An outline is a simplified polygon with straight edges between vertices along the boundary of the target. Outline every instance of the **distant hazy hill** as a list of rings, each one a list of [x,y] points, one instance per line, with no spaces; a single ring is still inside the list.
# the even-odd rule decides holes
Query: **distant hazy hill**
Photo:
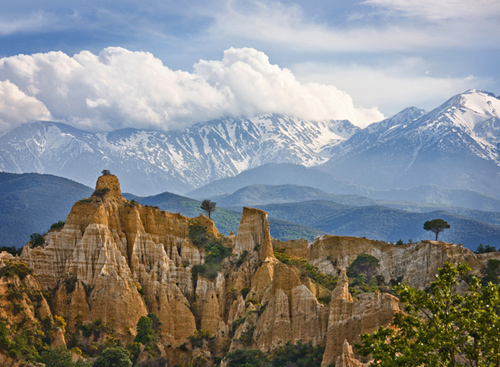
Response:
[[[33,233],[44,233],[49,229],[50,225],[60,220],[64,221],[76,201],[91,195],[93,189],[67,179],[51,175],[33,174],[14,174],[0,172],[0,246],[22,246],[29,240],[29,236]]]
[[[212,198],[218,205],[227,207],[254,206],[270,204],[292,203],[316,200],[324,200],[351,206],[372,206],[376,205],[413,212],[420,213],[443,211],[459,215],[495,225],[500,225],[500,201],[480,194],[463,190],[451,190],[432,186],[407,190],[415,197],[431,201],[431,203],[417,203],[405,201],[397,201],[398,196],[404,196],[402,190],[394,190],[393,195],[394,200],[378,200],[356,195],[333,195],[321,190],[309,187],[293,185],[249,185],[229,195],[225,195]],[[497,211],[488,211],[472,209],[466,207],[438,204],[439,201],[447,201],[459,203],[466,205],[473,205],[486,207]],[[468,197],[477,199],[469,201],[463,200]]]
[[[349,195],[353,201],[364,202],[360,205],[369,205],[367,198],[371,199],[392,201],[402,201],[462,207],[486,211],[500,212],[500,200],[474,191],[461,189],[452,189],[435,185],[425,185],[407,189],[377,190],[359,186],[348,182],[336,179],[333,175],[313,168],[307,168],[299,165],[285,164],[268,164],[244,172],[234,177],[218,180],[191,192],[186,195],[197,198],[212,198],[216,201],[220,201],[221,205],[232,206],[231,202],[246,205],[250,202],[257,203],[264,203],[274,196],[277,202],[303,201],[318,199],[332,199],[329,195],[333,194],[333,201],[338,201],[344,195]],[[264,187],[271,185],[275,186],[292,185],[278,190]],[[306,186],[315,190],[298,189],[290,186]],[[345,202],[350,205],[358,205],[353,202]],[[256,198],[265,200],[258,202]],[[260,186],[255,189],[251,186]],[[295,200],[290,200],[295,195]]]
[[[161,209],[174,213],[178,213],[190,217],[195,217],[201,214],[205,214],[200,208],[201,202],[193,199],[170,193],[163,193],[158,195],[146,197],[139,197],[129,194],[123,194],[129,200],[133,199],[145,205],[150,205],[157,206]],[[310,240],[319,235],[325,232],[314,228],[280,219],[269,217],[270,224],[271,236],[284,240],[303,238]],[[212,218],[220,233],[227,235],[232,231],[236,233],[240,222],[242,206],[231,210],[222,208],[218,205],[216,209],[212,214]]]
[[[395,242],[400,239],[406,240],[411,239],[415,241],[425,239],[433,239],[433,234],[422,229],[425,221],[437,218],[444,218],[452,227],[441,234],[440,239],[447,242],[462,243],[470,249],[474,249],[481,243],[499,247],[500,243],[500,226],[491,224],[449,213],[440,211],[425,213],[415,213],[379,206],[349,206],[326,201],[308,201],[310,202],[264,205],[258,205],[257,207],[267,211],[271,216],[313,227],[333,235],[343,235],[363,237],[391,242]]]

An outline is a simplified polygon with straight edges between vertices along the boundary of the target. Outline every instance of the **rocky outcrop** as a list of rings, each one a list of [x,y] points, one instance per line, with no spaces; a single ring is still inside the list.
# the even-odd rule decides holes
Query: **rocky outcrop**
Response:
[[[135,338],[137,320],[149,313],[155,313],[161,322],[158,349],[173,365],[187,363],[197,356],[207,358],[222,357],[226,351],[241,348],[256,348],[269,352],[289,342],[326,346],[322,365],[363,366],[356,358],[350,345],[359,341],[359,335],[390,323],[394,314],[399,311],[398,300],[389,294],[377,293],[364,293],[355,298],[351,296],[345,270],[361,253],[370,254],[379,260],[378,272],[385,280],[402,279],[414,286],[425,287],[434,279],[434,274],[444,261],[459,262],[467,261],[477,274],[488,258],[498,258],[498,254],[475,255],[460,246],[432,241],[402,246],[396,246],[360,238],[328,236],[317,237],[311,244],[304,240],[283,242],[271,239],[267,212],[253,208],[244,208],[237,234],[228,237],[220,236],[212,220],[204,216],[189,218],[126,200],[122,197],[118,179],[111,174],[99,177],[93,196],[76,202],[67,218],[64,228],[49,231],[45,236],[45,245],[35,248],[25,247],[20,258],[38,275],[29,279],[51,294],[50,307],[44,296],[33,318],[52,318],[56,315],[63,317],[67,324],[67,333],[54,329],[54,343],[62,345],[74,334],[86,328],[95,332],[82,342],[90,345],[94,342],[103,343],[108,337],[119,339],[124,346]],[[232,249],[232,255],[215,264],[209,262],[211,254],[189,233],[202,227],[211,239],[224,247]],[[336,288],[330,292],[334,279],[326,285],[300,267],[307,260],[323,272],[338,276]],[[282,249],[297,262],[276,259],[273,247]],[[10,254],[0,253],[0,268],[14,258]],[[201,335],[206,339],[193,342],[193,337]],[[4,310],[0,307],[0,317],[8,317]],[[147,353],[143,351],[139,358],[148,358]]]
[[[362,363],[354,357],[354,354],[352,350],[352,346],[345,339],[342,349],[342,355],[338,356],[335,363],[335,367],[364,367],[368,366],[368,364]]]
[[[274,247],[286,247],[288,253],[305,258],[325,273],[337,275],[342,268],[347,268],[356,258],[360,254],[370,254],[379,260],[378,274],[382,275],[387,283],[392,280],[404,281],[413,287],[424,288],[434,280],[438,269],[446,261],[456,264],[465,262],[469,264],[473,274],[479,274],[485,262],[484,255],[477,255],[460,245],[438,241],[427,241],[399,246],[362,238],[324,235],[316,238],[311,244],[292,242],[274,242]],[[490,255],[496,258],[500,256],[498,255]]]
[[[323,358],[322,366],[326,366],[336,361],[338,357],[342,355],[344,346],[346,341],[351,344],[360,342],[360,335],[364,333],[371,333],[381,326],[389,324],[392,320],[395,313],[400,312],[398,299],[391,295],[378,293],[366,293],[361,295],[359,300],[354,300],[348,290],[348,279],[344,268],[339,277],[337,286],[332,293],[332,297],[328,322],[325,350]]]

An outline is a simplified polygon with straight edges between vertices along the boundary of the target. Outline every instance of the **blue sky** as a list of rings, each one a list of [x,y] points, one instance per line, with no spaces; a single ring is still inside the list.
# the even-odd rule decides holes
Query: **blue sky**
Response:
[[[500,0],[462,0],[264,1],[212,0],[202,1],[84,1],[4,1],[0,3],[0,112],[0,130],[6,130],[34,119],[50,119],[64,121],[83,128],[101,130],[130,126],[165,129],[183,128],[197,121],[231,114],[246,115],[270,112],[292,113],[305,118],[349,118],[361,126],[412,105],[427,109],[434,108],[455,94],[474,88],[500,94]]]

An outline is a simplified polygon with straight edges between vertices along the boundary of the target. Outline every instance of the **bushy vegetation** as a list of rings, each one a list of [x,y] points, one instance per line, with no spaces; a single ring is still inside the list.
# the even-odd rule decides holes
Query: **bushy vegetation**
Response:
[[[24,262],[18,261],[8,260],[4,266],[0,268],[0,277],[4,277],[3,276],[11,278],[17,275],[23,281],[27,275],[33,274],[33,271],[29,268],[27,266]]]
[[[288,265],[292,265],[296,267],[300,272],[303,277],[308,277],[315,282],[320,285],[330,290],[334,289],[337,283],[337,278],[331,275],[323,273],[316,266],[312,265],[306,260],[302,258],[290,256],[285,253],[286,249],[284,248],[277,248],[274,253],[276,258],[282,262]]]
[[[50,227],[50,229],[63,228],[65,224],[65,222],[60,220],[57,222],[53,223]]]
[[[482,270],[483,277],[482,279],[482,283],[486,285],[490,282],[494,283],[495,284],[500,284],[500,260],[494,259],[489,259],[484,266]]]
[[[42,235],[38,233],[34,233],[30,235],[30,247],[34,248],[35,247],[42,246],[45,242],[43,235]]]
[[[299,341],[296,345],[289,342],[283,346],[275,350],[268,356],[267,356],[259,350],[238,349],[226,355],[227,365],[229,367],[305,367],[317,367],[321,366],[322,357],[324,352],[324,347],[318,346],[314,346],[311,344],[303,344]]]
[[[466,263],[455,266],[447,262],[438,271],[438,277],[427,290],[414,289],[405,284],[397,287],[397,292],[405,306],[404,313],[396,314],[392,323],[386,327],[381,327],[372,334],[361,335],[362,344],[356,346],[363,356],[370,355],[373,360],[369,365],[382,367],[403,366],[413,367],[426,366],[498,366],[500,362],[500,307],[499,286],[491,283],[481,285],[480,279],[469,275],[470,269]],[[457,291],[459,282],[468,282],[468,289],[464,292]]]
[[[197,276],[201,274],[212,280],[216,278],[218,272],[221,268],[221,262],[232,253],[232,249],[227,247],[223,246],[222,242],[223,238],[221,236],[217,237],[212,233],[208,232],[206,227],[201,224],[198,220],[194,220],[189,225],[189,233],[188,235],[192,242],[199,248],[205,250],[205,260],[204,264],[197,265],[193,266],[192,271],[193,275]]]
[[[496,247],[488,245],[484,246],[483,244],[480,244],[474,252],[476,254],[481,254],[486,253],[495,252],[497,251]]]

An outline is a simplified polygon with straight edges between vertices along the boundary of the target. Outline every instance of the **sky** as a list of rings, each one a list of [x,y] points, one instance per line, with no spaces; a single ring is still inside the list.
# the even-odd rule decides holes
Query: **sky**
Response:
[[[86,130],[103,131],[127,127],[169,130],[186,128],[197,122],[229,116],[248,117],[265,113],[284,113],[311,120],[346,119],[361,127],[390,116],[409,106],[431,110],[455,95],[472,88],[500,94],[500,0],[313,0],[301,1],[233,0],[177,1],[169,0],[119,1],[71,0],[24,0],[0,2],[0,133],[34,120],[61,121]]]

